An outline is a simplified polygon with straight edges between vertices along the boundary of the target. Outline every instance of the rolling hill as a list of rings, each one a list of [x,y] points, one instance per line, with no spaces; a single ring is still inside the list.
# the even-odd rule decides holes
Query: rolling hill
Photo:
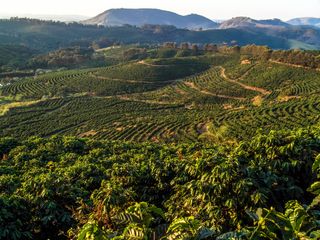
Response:
[[[292,48],[291,42],[287,39],[276,36],[272,36],[259,32],[255,32],[244,29],[217,29],[202,31],[193,31],[185,29],[178,29],[172,26],[149,25],[141,27],[131,26],[127,25],[119,27],[107,27],[91,25],[84,25],[77,23],[72,23],[68,24],[64,23],[31,19],[21,19],[15,18],[8,20],[0,20],[0,42],[3,44],[12,44],[21,45],[44,52],[71,46],[83,46],[87,47],[91,46],[93,41],[96,41],[102,38],[106,38],[114,42],[125,44],[132,44],[136,43],[147,44],[161,44],[165,42],[174,42],[178,43],[186,42],[202,44],[213,43],[221,45],[226,44],[237,44],[241,46],[249,44],[264,45],[277,49],[288,49]],[[297,41],[296,46],[302,46],[306,48],[314,49],[318,46],[307,44]]]
[[[310,26],[299,26],[302,24],[292,24],[284,22],[279,19],[256,20],[246,17],[236,17],[229,20],[218,23],[212,21],[202,16],[194,14],[182,16],[175,13],[156,9],[111,9],[102,13],[95,17],[81,22],[88,25],[113,26],[122,26],[127,24],[140,27],[148,24],[155,25],[171,25],[181,29],[189,29],[193,30],[200,29],[221,29],[223,30],[232,28],[235,29],[244,30],[250,33],[254,32],[265,36],[281,38],[293,44],[289,47],[308,49],[316,49],[320,47],[320,30]],[[309,19],[309,22],[313,22],[314,27],[317,23],[317,19]]]
[[[256,20],[246,17],[237,17],[229,20],[225,21],[220,24],[219,29],[226,29],[233,28],[245,30],[268,35],[269,36],[279,37],[284,39],[298,41],[307,44],[314,45],[318,47],[320,46],[320,30],[310,26],[298,26],[300,25],[295,26],[288,23],[284,22],[279,19],[261,20]]]
[[[258,20],[252,19],[248,17],[236,17],[226,21],[223,21],[219,26],[220,29],[235,28],[285,28],[289,26],[291,26],[287,23],[283,22],[279,19],[262,20]]]
[[[179,57],[179,50],[167,49],[177,55],[165,58],[158,58],[158,52],[166,49],[149,49],[144,59],[132,60],[106,67],[48,73],[34,78],[26,78],[1,88],[0,97],[4,102],[0,109],[0,136],[26,137],[30,135],[50,136],[55,134],[85,136],[101,139],[143,141],[178,142],[200,141],[215,132],[220,132],[226,139],[247,139],[254,135],[260,127],[265,131],[309,126],[317,123],[319,119],[320,99],[319,54],[312,52],[305,56],[305,62],[289,62],[297,56],[302,60],[303,53],[295,51],[278,51],[270,52],[268,48],[248,46],[240,49],[240,52],[235,52],[233,48],[219,48],[217,52],[203,52],[195,56]],[[307,60],[313,58],[313,65],[307,66]],[[105,50],[107,55],[109,50]]]
[[[195,14],[188,15],[186,16],[182,16],[172,12],[156,9],[111,9],[104,12],[93,18],[81,22],[84,24],[92,25],[115,26],[132,25],[140,27],[146,24],[159,25],[170,25],[174,26],[178,28],[187,29],[211,29],[216,28],[218,24],[209,19],[199,15]]]

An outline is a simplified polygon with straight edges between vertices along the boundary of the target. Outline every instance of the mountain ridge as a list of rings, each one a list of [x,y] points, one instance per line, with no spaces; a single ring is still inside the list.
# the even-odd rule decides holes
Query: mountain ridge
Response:
[[[310,17],[304,17],[300,18],[295,18],[288,21],[286,22],[292,25],[307,25],[314,26],[318,28],[320,28],[320,18]]]
[[[294,25],[277,18],[258,20],[247,17],[237,17],[218,23],[200,15],[196,14],[191,14],[183,16],[176,13],[164,10],[156,9],[141,8],[135,9],[122,8],[118,9],[110,9],[105,11],[97,16],[81,22],[82,24],[89,25],[100,25],[108,27],[130,25],[139,27],[143,27],[145,25],[172,25],[179,29],[200,30],[207,30],[218,29],[223,30],[233,28],[247,31],[283,39],[287,41],[301,42],[305,44],[314,45],[316,49],[320,47],[320,30],[314,26],[304,25]]]
[[[178,28],[182,28],[191,29],[195,30],[200,28],[205,29],[212,29],[217,28],[218,24],[211,20],[203,16],[196,14],[190,14],[185,16],[172,12],[164,10],[156,9],[142,8],[138,9],[118,8],[120,9],[110,9],[105,11],[94,17],[84,21],[80,22],[87,25],[119,26],[127,25],[127,24],[136,26],[140,27],[146,24],[163,25],[172,25]]]
[[[262,28],[273,27],[287,27],[291,25],[287,23],[286,23],[281,20],[276,18],[272,19],[257,20],[249,17],[239,16],[241,17],[235,17],[228,20],[224,21],[219,25],[219,29],[236,28],[258,27]]]
[[[275,19],[257,20],[247,17],[236,17],[229,20],[223,22],[219,25],[219,29],[227,29],[232,28],[252,31],[258,33],[265,34],[271,36],[285,38],[283,39],[298,41],[313,45],[320,46],[320,30],[312,26],[304,25],[293,25],[276,18]]]

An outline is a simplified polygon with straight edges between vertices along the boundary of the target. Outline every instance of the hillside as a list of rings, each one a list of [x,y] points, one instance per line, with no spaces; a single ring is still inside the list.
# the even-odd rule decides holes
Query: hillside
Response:
[[[308,24],[292,24],[284,22],[279,19],[256,20],[246,17],[236,17],[221,23],[216,23],[202,16],[194,14],[186,16],[182,16],[175,13],[156,9],[111,9],[102,13],[95,17],[81,22],[88,25],[115,26],[131,25],[141,27],[145,25],[171,25],[181,29],[228,29],[232,28],[237,29],[244,30],[248,33],[253,33],[262,34],[269,37],[281,38],[285,41],[294,42],[289,48],[315,49],[320,48],[320,30],[316,29]],[[317,23],[317,19],[309,19],[310,23],[313,22],[314,27]],[[300,19],[296,19],[292,22],[298,23]],[[301,18],[299,22],[303,21]]]
[[[313,47],[296,40],[267,35],[254,29],[287,29],[287,24],[277,20],[259,21],[242,19],[241,27],[220,29],[197,31],[157,25],[111,27],[89,26],[25,19],[13,19],[0,21],[0,102],[0,240],[41,240],[45,239],[78,240],[267,240],[319,240],[320,234],[320,50],[282,50],[295,46]],[[278,50],[246,43],[259,43],[282,49]]]
[[[0,88],[1,97],[5,102],[1,108],[0,135],[5,136],[25,137],[32,135],[49,136],[55,134],[62,134],[93,137],[99,139],[168,142],[199,141],[219,137],[230,139],[248,139],[261,127],[267,132],[272,129],[288,129],[316,124],[319,118],[319,108],[320,76],[318,70],[320,66],[319,52],[273,51],[264,47],[247,46],[239,49],[220,47],[216,51],[186,50],[170,48],[130,50],[139,53],[134,60],[125,60],[112,66],[79,70],[55,72],[21,80]],[[116,57],[124,50],[118,49],[105,50],[106,57]]]
[[[38,54],[38,52],[34,50],[24,46],[18,45],[10,45],[0,44],[0,73],[3,71],[7,71],[13,69],[14,69],[25,66],[28,60],[29,59],[37,54]]]
[[[108,39],[109,44],[117,43],[128,44],[161,44],[165,42],[174,42],[178,43],[186,42],[202,44],[213,43],[221,45],[226,44],[232,45],[236,44],[241,46],[250,44],[265,45],[275,49],[289,49],[293,48],[316,49],[319,47],[296,40],[293,45],[292,40],[277,35],[271,36],[268,34],[258,31],[254,31],[250,29],[218,29],[202,31],[193,31],[185,29],[178,29],[172,26],[146,25],[141,28],[127,25],[122,27],[108,27],[88,25],[73,23],[68,24],[64,23],[31,19],[12,19],[10,20],[0,20],[0,40],[1,44],[21,45],[38,51],[45,52],[67,47],[88,47],[92,46],[93,42],[98,42],[102,39]],[[306,36],[305,42],[311,41],[316,43],[311,34],[310,38]]]
[[[304,18],[295,18],[288,21],[286,22],[293,25],[307,25],[314,26],[320,28],[320,18],[314,18],[306,17]]]
[[[237,40],[241,43],[254,43],[261,44],[270,43],[271,47],[287,48],[285,41],[281,41],[277,39],[271,39],[265,36],[253,36],[252,34],[239,31],[224,31],[194,32],[186,30],[177,29],[173,27],[169,27],[151,26],[143,28],[138,28],[130,26],[108,28],[92,26],[85,26],[78,24],[70,24],[24,19],[13,19],[9,20],[4,20],[0,21],[0,32],[1,30],[0,40],[2,44],[10,44],[23,45],[43,51],[54,50],[61,47],[76,46],[89,46],[93,41],[103,37],[108,38],[115,42],[116,41],[124,43],[162,43],[167,41],[180,42],[214,42],[216,43],[229,42],[233,40]]]
[[[156,9],[110,9],[100,14],[93,18],[81,22],[84,24],[94,25],[113,26],[131,25],[140,27],[146,24],[159,25],[170,25],[174,26],[178,28],[187,29],[212,29],[217,27],[217,23],[214,22],[209,19],[199,15],[193,14],[185,16],[182,16],[172,12]]]
[[[256,20],[246,17],[238,17],[222,22],[219,26],[220,29],[226,29],[233,28],[247,30],[258,33],[265,34],[269,36],[274,36],[297,41],[305,43],[319,47],[320,45],[320,29],[317,29],[311,26],[298,26],[300,25],[295,26],[288,23],[283,22],[279,19],[263,20]]]
[[[250,19],[252,18],[246,17],[236,17],[226,21],[223,21],[219,26],[220,29],[235,28],[272,28],[270,27],[277,28],[285,28],[289,26],[289,24],[281,21],[280,19],[260,20]]]
[[[286,22],[280,19],[292,14],[317,16],[320,0],[305,1],[261,2],[249,0],[213,1],[144,0],[68,1],[11,0],[3,2],[1,11],[40,13],[44,14],[0,19],[0,240],[320,240],[320,18],[296,18]],[[158,9],[133,9],[119,8],[144,5],[186,12],[205,12],[218,19],[230,14],[248,14],[252,16],[277,16],[281,18],[258,20],[244,16],[225,20],[213,20],[197,14],[183,15]],[[102,13],[90,19],[77,14],[91,15],[94,10]],[[45,15],[50,12],[67,13],[71,15]],[[117,8],[102,12],[107,7]]]

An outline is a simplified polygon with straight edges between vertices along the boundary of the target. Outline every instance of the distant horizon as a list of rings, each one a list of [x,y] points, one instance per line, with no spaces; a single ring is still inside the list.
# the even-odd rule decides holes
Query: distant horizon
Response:
[[[181,15],[198,14],[206,17],[210,19],[226,20],[234,17],[243,16],[255,19],[270,19],[277,18],[286,21],[293,18],[308,17],[320,18],[320,0],[310,0],[306,1],[298,0],[270,0],[266,1],[246,0],[239,1],[235,0],[214,1],[210,0],[200,0],[196,2],[193,0],[162,0],[138,0],[134,1],[124,0],[110,0],[106,1],[96,0],[85,1],[69,0],[68,1],[62,0],[48,1],[50,0],[30,0],[26,1],[18,0],[4,0],[1,5],[0,16],[17,16],[34,15],[51,16],[55,15],[64,16],[78,16],[93,17],[109,9],[127,8],[132,9],[147,8],[164,10],[174,12]]]
[[[80,21],[82,20],[91,18],[96,16],[106,11],[114,9],[153,9],[167,11],[176,13],[180,15],[185,16],[192,14],[202,15],[203,16],[213,21],[219,22],[228,20],[233,18],[242,17],[247,17],[252,19],[261,20],[275,19],[279,19],[284,22],[295,18],[320,18],[320,17],[312,16],[297,16],[292,18],[286,19],[281,18],[277,17],[263,18],[255,18],[248,16],[234,16],[230,18],[223,19],[217,18],[211,18],[205,15],[199,14],[201,13],[192,12],[185,14],[180,14],[176,12],[159,8],[143,8],[145,7],[137,8],[132,8],[121,7],[117,8],[110,8],[102,11],[94,15],[71,14],[40,13],[21,13],[15,14],[0,12],[0,19],[3,18],[8,18],[8,19],[13,17],[26,18],[24,17],[31,18],[33,17],[38,18],[43,18],[43,20],[57,20],[65,18],[69,18],[71,21],[73,16],[75,22],[76,21]]]

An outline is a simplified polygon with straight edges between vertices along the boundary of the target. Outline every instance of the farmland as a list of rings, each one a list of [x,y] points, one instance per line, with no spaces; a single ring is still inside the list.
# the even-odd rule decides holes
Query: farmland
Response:
[[[260,59],[255,56],[219,52],[215,53],[205,53],[198,56],[159,58],[151,57],[143,59],[123,61],[111,66],[78,70],[71,70],[49,73],[32,78],[24,78],[0,89],[2,99],[12,99],[1,106],[5,110],[0,118],[0,136],[26,137],[32,135],[47,137],[57,134],[113,140],[169,142],[190,142],[216,139],[217,132],[223,129],[223,138],[235,141],[252,137],[256,132],[304,127],[316,124],[319,120],[320,100],[319,96],[320,86],[320,75],[318,71]],[[117,50],[112,49],[112,54],[116,56]]]
[[[163,47],[120,46],[85,52],[88,56],[81,55],[80,49],[59,50],[33,59],[33,65],[40,59],[53,69],[27,69],[5,73],[1,79],[0,102],[0,239],[55,239],[102,240],[107,239],[154,240],[219,239],[264,240],[319,239],[320,131],[320,78],[318,52],[275,51],[259,46],[209,48],[181,50],[168,43]],[[304,62],[296,56],[304,56]]]
[[[320,41],[319,18],[300,18],[285,22],[280,19],[306,11],[308,16],[318,9],[314,1],[302,3],[302,7],[296,2],[278,4],[244,1],[238,4],[227,1],[224,11],[221,4],[213,1],[175,4],[155,1],[146,5],[166,7],[167,11],[156,9],[110,9],[88,20],[72,22],[73,16],[54,16],[71,19],[66,22],[15,17],[0,20],[0,240],[320,240]],[[40,9],[50,8],[45,12],[78,13],[88,13],[103,6],[126,7],[125,1],[99,1],[104,3],[77,1],[42,3],[32,0],[19,4],[18,15],[22,11],[40,13]],[[205,17],[197,14],[183,16],[167,10],[177,7],[187,13],[205,7],[212,14]],[[216,22],[209,18],[220,19],[226,14],[245,12],[250,15]],[[17,4],[13,1],[3,4],[2,14],[9,10],[14,13]],[[251,19],[251,15],[262,17],[272,15],[279,18],[261,20]],[[131,1],[130,6],[135,6],[139,1]]]

